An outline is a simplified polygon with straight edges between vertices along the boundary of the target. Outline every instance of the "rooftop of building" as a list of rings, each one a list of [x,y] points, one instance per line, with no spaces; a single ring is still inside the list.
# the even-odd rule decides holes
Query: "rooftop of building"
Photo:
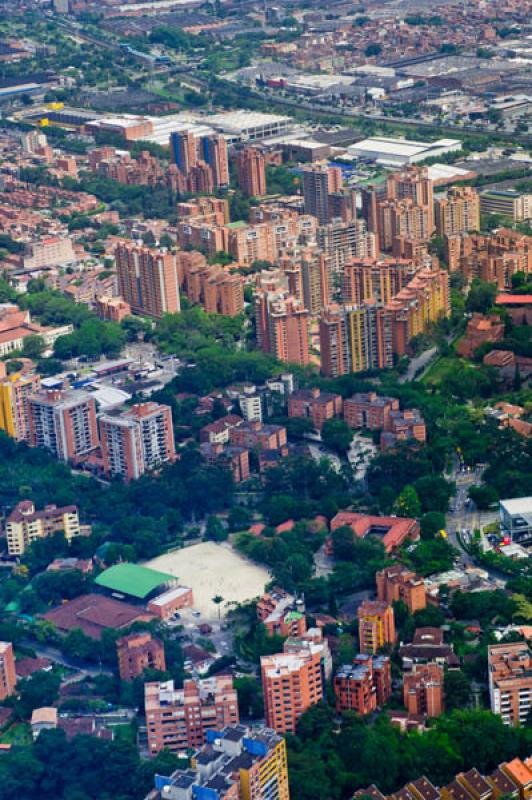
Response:
[[[107,569],[96,578],[95,582],[98,586],[142,600],[146,598],[159,587],[175,581],[175,577],[168,573],[161,572],[136,564],[124,562],[114,565]]]
[[[430,151],[441,148],[461,146],[460,140],[444,138],[433,142],[411,141],[402,138],[382,137],[371,137],[355,143],[347,149],[352,151],[359,150],[370,152],[379,151],[386,154],[408,157],[419,155],[425,152],[430,156]]]
[[[243,725],[227,726],[220,731],[212,730],[207,732],[205,745],[194,754],[194,761],[201,769],[192,768],[177,770],[167,777],[159,775],[155,775],[155,788],[159,790],[163,798],[172,797],[172,788],[187,791],[193,786],[197,786],[197,796],[213,798],[225,795],[226,790],[234,783],[234,776],[241,771],[247,771],[269,754],[282,740],[273,730],[266,728],[250,729]]]
[[[31,725],[44,724],[57,724],[58,714],[57,708],[53,707],[40,707],[33,710],[31,718]]]
[[[104,629],[108,628],[121,629],[140,619],[146,622],[154,617],[137,606],[122,602],[116,599],[97,594],[86,594],[60,605],[43,615],[43,618],[55,624],[59,629],[68,631],[78,627],[88,636],[95,639],[100,639]]]
[[[32,501],[21,501],[11,513],[7,519],[7,523],[20,523],[24,521],[29,522],[40,520],[48,520],[57,518],[65,514],[76,514],[78,510],[75,505],[60,507],[53,505],[46,506],[46,508],[40,511],[35,511]]]
[[[266,676],[273,679],[299,671],[316,654],[309,651],[301,651],[286,653],[279,653],[271,655],[261,656],[261,668]]]
[[[16,663],[16,674],[19,679],[27,678],[39,671],[48,671],[52,669],[53,663],[49,659],[40,657],[32,657],[28,656],[23,658],[17,658]]]
[[[495,301],[497,305],[528,305],[532,304],[532,294],[506,294],[502,293],[497,295]]]
[[[345,403],[370,404],[373,407],[384,407],[392,403],[397,402],[396,398],[379,395],[374,392],[361,392],[353,394],[353,395],[345,400]]]
[[[439,800],[440,794],[434,785],[425,776],[421,776],[411,784],[417,794],[420,795],[423,800]]]
[[[434,627],[422,627],[415,630],[413,638],[413,644],[418,646],[429,645],[443,645],[443,629]]]
[[[521,787],[529,787],[532,783],[532,772],[530,768],[527,764],[522,762],[519,758],[516,758],[506,764],[505,768]]]
[[[150,600],[150,605],[162,606],[187,594],[192,590],[189,587],[180,585],[172,588],[155,597]]]
[[[511,516],[515,515],[530,514],[532,513],[532,496],[502,500],[500,502],[501,509]]]
[[[217,675],[200,679],[187,679],[181,689],[176,688],[173,680],[148,682],[144,684],[146,709],[156,709],[162,707],[175,705],[179,706],[184,704],[189,698],[199,698],[201,702],[213,702],[217,695],[235,695],[231,676],[225,675]],[[212,658],[212,654],[207,654]]]
[[[382,538],[387,551],[399,546],[406,538],[417,531],[417,523],[415,519],[407,518],[372,516],[354,512],[340,511],[331,521],[331,531],[345,525],[350,526],[357,537],[362,538],[368,535],[373,535]]]
[[[491,791],[491,787],[485,779],[476,768],[472,768],[462,775],[467,783],[477,792],[482,795]]]
[[[302,389],[294,391],[290,396],[289,400],[301,400],[319,404],[326,404],[342,398],[340,395],[331,392],[327,392],[314,388],[310,388],[308,389]]]
[[[239,132],[253,128],[265,127],[277,124],[291,124],[292,120],[290,117],[281,115],[264,113],[255,111],[243,110],[237,110],[215,114],[205,118],[210,125],[228,132]]]

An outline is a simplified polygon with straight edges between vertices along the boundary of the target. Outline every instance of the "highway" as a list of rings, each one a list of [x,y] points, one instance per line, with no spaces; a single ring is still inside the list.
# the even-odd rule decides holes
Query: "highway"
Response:
[[[467,126],[436,123],[412,118],[392,117],[379,114],[371,114],[353,110],[339,109],[334,106],[317,105],[307,102],[259,92],[254,88],[253,94],[267,103],[272,107],[276,105],[291,107],[298,110],[309,111],[319,115],[333,116],[349,119],[355,122],[359,120],[381,122],[390,126],[410,127],[420,129],[424,129],[437,135],[444,133],[456,136],[467,134],[490,136],[493,141],[502,141],[528,146],[532,144],[532,136],[513,132],[503,133],[493,130],[488,130],[471,126]]]

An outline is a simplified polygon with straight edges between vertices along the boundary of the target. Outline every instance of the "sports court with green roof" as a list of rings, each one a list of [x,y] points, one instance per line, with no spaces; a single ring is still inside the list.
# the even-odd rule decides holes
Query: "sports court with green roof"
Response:
[[[157,571],[140,565],[129,563],[119,563],[108,568],[95,579],[95,583],[100,587],[132,597],[143,601],[158,588],[166,584],[175,583],[176,578],[170,574]]]

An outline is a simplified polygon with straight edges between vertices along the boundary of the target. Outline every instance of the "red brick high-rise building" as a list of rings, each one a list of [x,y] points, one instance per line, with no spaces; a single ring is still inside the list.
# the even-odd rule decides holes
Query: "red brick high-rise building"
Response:
[[[411,614],[426,607],[426,590],[424,581],[413,572],[400,564],[395,564],[376,573],[377,595],[378,600],[391,604],[395,601],[403,601]]]
[[[328,377],[337,377],[348,373],[351,368],[351,364],[348,338],[346,334],[347,326],[347,318],[342,308],[335,304],[325,309],[320,316],[319,325],[320,352],[321,358],[321,373]]]
[[[423,167],[409,166],[400,171],[389,176],[387,180],[387,195],[388,199],[396,199],[401,200],[407,198],[412,200],[415,205],[427,207],[429,214],[431,232],[434,230],[434,212],[433,189],[433,181],[430,179],[427,167]]]
[[[180,311],[179,285],[176,258],[172,253],[159,251],[138,243],[124,241],[118,244],[115,250],[115,254],[119,293],[135,312],[154,317],[161,317],[166,313],[175,313]]]
[[[501,717],[504,724],[513,726],[526,725],[532,703],[532,656],[528,642],[524,640],[510,643],[491,645],[488,649],[488,670],[490,701],[491,711]]]
[[[217,134],[213,134],[200,138],[200,146],[203,150],[203,159],[210,167],[212,171],[214,188],[216,189],[228,186],[230,181],[229,176],[227,145],[226,141],[223,135]]]
[[[42,390],[28,397],[29,446],[46,448],[56,457],[64,461],[74,460],[95,450],[99,444],[95,400],[89,393],[81,390]]]
[[[428,174],[428,169],[410,166],[400,172],[394,173],[388,177],[385,196],[378,196],[375,191],[366,190],[362,196],[363,213],[369,229],[378,235],[380,249],[389,251],[393,250],[395,254],[405,249],[408,243],[410,250],[419,242],[428,242],[434,231],[433,183]]]
[[[351,428],[365,428],[369,430],[383,430],[388,429],[390,414],[392,411],[399,410],[399,400],[396,398],[377,395],[376,391],[366,393],[358,393],[344,400],[344,420]]]
[[[303,365],[309,364],[309,313],[301,301],[289,294],[288,289],[280,285],[278,276],[274,276],[271,280],[265,279],[258,287],[255,300],[256,306],[257,345],[265,352],[269,352],[281,361]]]
[[[480,230],[480,198],[474,187],[452,187],[448,192],[446,197],[435,201],[435,213],[436,231],[441,236],[455,235],[463,232],[476,231]]]
[[[278,733],[295,732],[297,721],[304,712],[323,698],[323,678],[320,652],[308,649],[295,652],[288,652],[261,657],[261,668],[265,710],[266,724]]]
[[[239,186],[243,193],[251,197],[260,197],[266,194],[267,190],[266,181],[265,156],[258,149],[251,147],[246,147],[237,154],[236,162]]]
[[[389,699],[392,690],[391,669],[390,659],[385,656],[373,656],[365,654],[359,654],[353,659],[353,664],[343,665],[335,675],[333,684],[336,700],[336,712],[354,711],[362,715],[372,713],[378,706],[382,706]]]
[[[204,308],[207,313],[217,313],[228,316],[236,316],[242,313],[244,309],[243,280],[241,276],[228,273],[215,268],[207,273],[203,282],[203,292]]]
[[[143,673],[147,669],[165,671],[166,668],[164,646],[163,642],[157,639],[153,639],[149,632],[138,632],[119,638],[116,643],[120,678],[125,681],[130,681]]]
[[[0,701],[3,701],[10,696],[14,694],[16,685],[15,657],[14,656],[13,646],[11,642],[0,642]]]
[[[403,689],[404,703],[410,715],[426,715],[430,717],[436,717],[442,714],[444,710],[444,672],[442,667],[435,663],[430,663],[422,665],[416,665],[410,674],[405,674],[403,680]]]
[[[412,243],[428,242],[434,232],[433,219],[433,213],[429,207],[417,205],[410,197],[399,200],[395,199],[387,199],[380,202],[377,209],[378,214],[379,236],[380,245],[383,250],[396,252],[396,248],[399,242],[408,241]]]
[[[342,396],[327,392],[322,392],[317,387],[308,390],[304,389],[293,392],[288,399],[288,416],[302,418],[310,419],[315,429],[320,431],[326,421],[340,415],[342,410]]]
[[[305,213],[315,216],[321,225],[327,225],[331,220],[330,195],[340,191],[343,185],[343,181],[341,169],[337,167],[331,167],[326,163],[317,163],[303,167],[303,188]]]
[[[155,469],[175,460],[175,449],[172,418],[170,407],[153,402],[145,402],[134,406],[123,412],[108,412],[100,417],[99,422],[104,473],[120,477],[127,481],[138,478],[147,471]]]
[[[192,168],[196,165],[198,158],[196,138],[192,132],[188,131],[173,134],[171,138],[171,148],[174,161],[183,175],[188,176]]]
[[[211,730],[218,731],[228,725],[237,725],[239,721],[238,700],[231,676],[217,676],[201,680],[184,680],[183,689],[175,689],[173,681],[145,683],[145,710],[149,753],[152,757],[164,749],[174,752],[182,752],[188,749],[201,747],[205,742],[207,732]]]
[[[229,174],[227,150],[227,144],[224,137],[218,134],[213,134],[197,137],[191,131],[173,132],[170,138],[170,143],[174,162],[184,179],[187,190],[191,192],[198,191],[207,191],[206,186],[212,187],[211,191],[229,185]]]

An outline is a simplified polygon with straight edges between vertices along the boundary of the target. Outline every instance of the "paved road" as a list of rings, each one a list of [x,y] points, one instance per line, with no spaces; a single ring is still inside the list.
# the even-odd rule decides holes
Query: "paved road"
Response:
[[[457,492],[452,501],[453,511],[449,511],[446,516],[446,528],[450,542],[460,553],[462,562],[467,566],[475,566],[475,560],[462,547],[456,533],[465,529],[472,532],[477,529],[481,530],[488,524],[498,520],[499,516],[497,511],[481,511],[468,504],[468,493],[471,486],[480,485],[481,481],[481,472],[477,470],[470,473],[465,473],[454,472],[452,478],[456,482]],[[502,573],[489,571],[492,578],[505,578]]]
[[[325,554],[324,550],[326,546],[322,546],[315,554],[314,558],[315,572],[316,577],[326,576],[332,573],[334,568],[334,558]]]
[[[412,381],[416,377],[416,373],[420,368],[422,371],[417,377],[418,381],[427,370],[435,359],[438,353],[438,347],[432,347],[411,360],[405,373],[399,377],[399,382],[403,383],[407,381]]]
[[[28,640],[23,643],[34,651],[38,657],[46,658],[52,661],[68,668],[77,670],[86,675],[96,676],[101,674],[110,675],[114,673],[109,669],[86,662],[80,661],[66,657],[56,648],[46,645],[38,643],[32,640]]]

